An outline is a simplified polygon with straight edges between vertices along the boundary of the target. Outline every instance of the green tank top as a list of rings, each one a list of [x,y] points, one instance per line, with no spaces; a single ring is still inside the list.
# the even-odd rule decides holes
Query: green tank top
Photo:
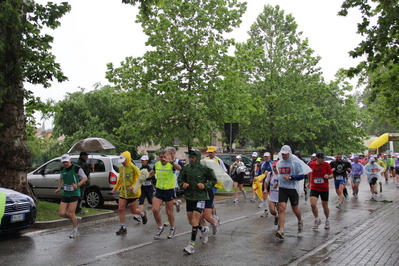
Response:
[[[77,189],[73,189],[72,184],[78,184],[80,180],[80,178],[75,169],[76,165],[74,163],[71,168],[68,172],[65,167],[63,168],[62,169],[61,175],[63,180],[63,196],[79,196],[81,195],[79,186]]]

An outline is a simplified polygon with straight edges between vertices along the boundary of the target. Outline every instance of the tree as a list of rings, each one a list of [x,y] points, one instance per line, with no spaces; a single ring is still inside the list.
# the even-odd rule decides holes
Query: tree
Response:
[[[370,102],[377,101],[381,103],[377,105],[375,110],[379,116],[394,125],[398,123],[399,111],[399,42],[399,4],[397,0],[392,1],[370,0],[347,0],[342,3],[342,8],[338,15],[346,16],[350,8],[358,8],[362,14],[362,20],[358,25],[357,33],[364,36],[364,40],[353,50],[348,53],[354,58],[359,58],[366,57],[357,66],[348,70],[348,74],[351,78],[357,75],[361,77],[360,82],[364,82],[370,92]]]
[[[50,86],[50,81],[54,79],[61,82],[67,79],[61,71],[59,64],[55,63],[55,58],[50,51],[53,38],[46,34],[42,35],[41,31],[44,26],[54,29],[60,25],[58,19],[71,9],[67,2],[59,5],[48,3],[45,7],[28,0],[0,0],[0,88],[0,142],[0,173],[0,186],[11,188],[27,194],[31,192],[26,180],[26,174],[30,164],[30,152],[26,145],[26,120],[24,112],[24,99],[28,101],[28,105],[34,105],[39,99],[33,97],[32,92],[24,90],[23,82],[28,82],[34,84],[41,84],[46,87]]]
[[[250,37],[246,43],[238,44],[236,52],[237,61],[242,62],[242,76],[247,77],[248,91],[251,96],[253,108],[257,110],[249,115],[249,123],[241,127],[240,137],[246,137],[259,141],[255,145],[264,147],[269,150],[277,150],[282,143],[287,144],[291,142],[303,143],[309,140],[315,139],[315,133],[320,131],[320,127],[325,121],[319,110],[314,104],[315,97],[323,88],[320,84],[320,70],[317,65],[320,58],[313,56],[313,51],[309,46],[307,40],[301,40],[301,32],[297,32],[297,25],[292,15],[284,15],[284,11],[280,10],[279,6],[273,7],[267,4],[248,32]]]
[[[121,126],[120,120],[128,105],[127,98],[123,97],[121,92],[109,86],[106,86],[87,92],[83,89],[77,92],[67,94],[63,100],[58,102],[55,106],[53,135],[56,137],[65,136],[62,146],[62,152],[66,152],[74,143],[82,139],[92,137],[101,137],[106,139],[112,143],[116,148],[116,152],[122,152],[126,150],[132,151],[133,157],[137,146],[136,138],[132,140],[122,135],[117,134],[116,130]]]
[[[241,23],[240,18],[245,10],[245,4],[240,4],[235,0],[212,0],[208,1],[196,0],[190,1],[179,0],[168,2],[160,7],[155,7],[148,17],[139,16],[137,21],[142,24],[145,33],[148,37],[147,45],[153,47],[152,51],[147,51],[143,57],[126,59],[119,68],[115,68],[111,63],[108,67],[107,78],[122,90],[126,91],[126,96],[129,100],[129,108],[126,112],[120,130],[122,134],[139,140],[143,143],[158,143],[164,146],[173,145],[176,136],[189,147],[209,144],[212,132],[222,130],[226,117],[233,117],[231,113],[239,110],[241,100],[246,98],[245,93],[240,90],[240,78],[231,66],[234,61],[227,53],[230,46],[234,43],[232,39],[227,39],[223,36]]]

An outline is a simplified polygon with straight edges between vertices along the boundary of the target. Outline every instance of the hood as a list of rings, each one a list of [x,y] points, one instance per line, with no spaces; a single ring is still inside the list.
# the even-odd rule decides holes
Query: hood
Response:
[[[194,164],[200,164],[201,158],[201,152],[199,150],[195,149],[190,149],[188,153],[188,155],[193,154],[197,155],[196,156],[196,160]]]
[[[131,166],[132,164],[131,160],[131,156],[130,152],[126,151],[120,154],[124,156],[125,156],[126,160],[126,164],[127,166]]]

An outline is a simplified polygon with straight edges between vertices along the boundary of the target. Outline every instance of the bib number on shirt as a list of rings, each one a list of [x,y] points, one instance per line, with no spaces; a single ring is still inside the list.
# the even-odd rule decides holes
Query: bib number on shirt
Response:
[[[72,185],[67,185],[66,183],[63,187],[64,189],[64,191],[74,191],[74,189]]]
[[[152,185],[152,182],[150,180],[146,180],[143,184],[144,186],[148,186]]]
[[[204,209],[205,207],[205,201],[198,201],[197,204],[197,208],[200,209]]]
[[[336,175],[336,180],[343,180],[343,176],[339,175],[337,177]]]
[[[314,179],[314,183],[317,184],[324,184],[324,178],[320,177],[318,177]]]

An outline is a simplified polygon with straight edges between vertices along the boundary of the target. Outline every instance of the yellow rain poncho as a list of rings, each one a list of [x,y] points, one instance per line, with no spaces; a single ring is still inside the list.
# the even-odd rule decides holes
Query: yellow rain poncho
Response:
[[[265,173],[261,175],[254,178],[254,181],[252,187],[254,191],[258,197],[259,199],[263,199],[263,194],[261,181],[267,176],[268,172],[266,171]]]

